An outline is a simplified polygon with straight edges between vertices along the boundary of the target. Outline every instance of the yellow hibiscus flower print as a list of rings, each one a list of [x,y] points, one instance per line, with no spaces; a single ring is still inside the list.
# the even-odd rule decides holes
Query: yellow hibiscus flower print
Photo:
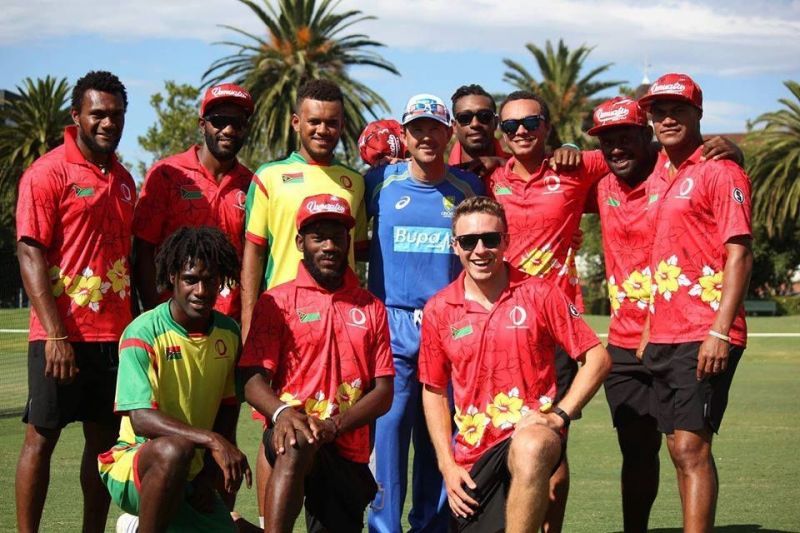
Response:
[[[674,255],[669,258],[659,262],[655,275],[655,284],[659,293],[663,296],[665,300],[669,301],[673,293],[677,292],[680,286],[687,286],[691,284],[688,278],[682,273],[682,269],[677,265],[677,256]]]
[[[284,392],[279,397],[280,401],[286,404],[294,407],[295,406],[301,405],[302,402],[298,399],[290,392]]]
[[[125,258],[120,258],[114,262],[110,270],[107,272],[107,276],[111,283],[111,290],[123,299],[129,294],[130,280]]]
[[[55,298],[62,295],[70,284],[71,280],[68,276],[63,276],[60,267],[56,266],[52,266],[48,272],[51,285],[51,292]]]
[[[72,298],[73,302],[82,307],[88,307],[95,312],[99,312],[99,302],[103,299],[104,286],[100,277],[94,275],[92,270],[87,268],[83,271],[81,275],[78,275],[66,289],[66,293]]]
[[[646,308],[650,300],[651,279],[651,275],[649,267],[641,271],[633,271],[623,283],[624,295],[623,297],[627,297],[630,301],[635,303],[641,309]]]
[[[501,392],[495,395],[494,400],[486,407],[486,412],[494,426],[501,429],[508,429],[514,426],[520,419],[522,415],[523,400],[519,396],[519,389],[513,388],[507,393]]]
[[[618,314],[618,310],[620,309],[621,303],[625,298],[626,296],[625,292],[621,291],[619,286],[616,283],[615,276],[612,275],[607,281],[607,285],[608,293],[611,309],[614,314]]]
[[[344,382],[338,387],[336,395],[337,402],[340,412],[343,413],[355,404],[362,397],[361,382],[359,378],[350,383]]]
[[[693,296],[700,296],[701,301],[708,304],[714,311],[718,311],[722,293],[723,271],[715,272],[710,266],[704,266],[702,271],[703,275],[699,278],[697,283],[690,289],[689,294]]]
[[[327,399],[322,391],[315,393],[314,398],[307,399],[305,403],[305,411],[307,415],[316,417],[323,420],[329,418],[331,415],[333,410],[334,404]]]
[[[462,414],[457,408],[455,420],[459,433],[467,444],[474,447],[479,445],[489,421],[489,417],[484,412],[479,412],[475,406],[469,406],[465,414]]]
[[[522,270],[531,275],[544,275],[552,268],[561,268],[561,264],[553,260],[553,253],[550,249],[549,244],[540,249],[536,248],[527,252],[523,257],[519,265]]]

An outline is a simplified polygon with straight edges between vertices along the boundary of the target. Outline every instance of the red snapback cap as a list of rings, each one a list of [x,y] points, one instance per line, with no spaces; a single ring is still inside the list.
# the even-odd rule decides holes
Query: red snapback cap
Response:
[[[298,230],[310,223],[320,219],[331,219],[340,221],[349,229],[355,225],[355,221],[351,213],[349,203],[343,198],[328,194],[319,194],[307,197],[302,201],[297,213],[296,220],[296,226]]]
[[[226,83],[210,87],[206,91],[200,107],[200,117],[206,116],[206,111],[212,106],[227,102],[241,106],[251,115],[254,110],[254,104],[251,96],[249,92],[243,88],[233,83]]]
[[[619,96],[606,101],[596,107],[593,113],[593,122],[594,126],[587,131],[588,135],[596,136],[603,130],[614,127],[631,125],[643,127],[648,125],[646,114],[635,99]]]
[[[699,109],[702,110],[702,91],[698,85],[686,74],[674,73],[668,73],[658,78],[649,88],[647,93],[639,99],[639,105],[645,109],[655,100],[663,99],[666,100],[682,100],[687,102]]]
[[[402,158],[405,154],[406,148],[402,140],[402,128],[398,122],[392,119],[385,119],[372,122],[365,127],[358,139],[358,144],[360,155],[363,161],[370,166],[374,166],[382,157],[387,156],[393,158]]]

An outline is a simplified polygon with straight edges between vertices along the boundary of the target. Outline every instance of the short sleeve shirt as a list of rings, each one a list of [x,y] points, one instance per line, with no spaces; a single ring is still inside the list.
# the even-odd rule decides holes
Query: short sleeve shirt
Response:
[[[17,239],[31,239],[44,247],[51,287],[59,315],[65,326],[68,339],[73,342],[115,342],[131,319],[129,257],[131,249],[131,227],[136,196],[135,183],[127,171],[114,157],[106,175],[87,161],[76,144],[77,128],[71,125],[65,129],[64,144],[52,150],[37,160],[23,175],[20,181],[16,215]],[[44,340],[48,335],[33,309],[30,315],[30,340]]]
[[[451,282],[461,271],[460,263],[451,246],[452,235],[451,226],[455,209],[464,199],[483,194],[483,185],[478,177],[471,173],[451,167],[442,181],[435,186],[422,183],[412,177],[408,161],[376,168],[367,174],[366,204],[368,217],[373,220],[373,232],[370,244],[370,264],[369,289],[388,306],[410,309],[421,309],[430,297]]]
[[[600,341],[582,319],[577,309],[551,281],[526,275],[509,266],[509,285],[490,311],[464,297],[464,274],[429,301],[424,310],[419,365],[419,378],[422,383],[444,390],[451,381],[456,409],[455,421],[457,428],[453,450],[456,463],[468,470],[487,451],[512,435],[516,424],[527,412],[551,403],[556,394],[555,347],[559,344],[572,358],[577,359]]]
[[[651,273],[649,265],[652,245],[654,219],[659,195],[648,179],[632,187],[612,173],[608,173],[596,185],[591,200],[600,216],[607,285],[611,310],[611,319],[609,327],[609,344],[632,350],[638,347],[646,321],[650,301]]]
[[[333,292],[320,288],[301,263],[295,280],[278,286],[261,295],[254,310],[253,321],[239,367],[262,367],[273,373],[272,387],[283,402],[296,407],[310,416],[326,419],[350,408],[372,388],[375,378],[394,375],[386,314],[383,304],[367,291],[360,288],[355,274],[348,269],[343,287]],[[370,427],[366,425],[337,436],[335,444],[341,456],[354,462],[368,463],[370,454]]]
[[[504,206],[508,223],[510,240],[505,259],[514,266],[531,275],[545,277],[556,282],[574,303],[579,289],[577,272],[575,268],[575,251],[571,246],[572,237],[578,229],[588,194],[594,183],[609,171],[600,151],[583,152],[580,167],[573,171],[554,171],[550,169],[548,160],[544,160],[538,171],[526,180],[512,171],[517,159],[511,158],[504,167],[496,169],[487,180],[487,193]]]
[[[234,320],[216,311],[213,316],[213,324],[207,334],[190,334],[172,318],[169,307],[170,302],[165,302],[138,317],[126,328],[120,343],[115,411],[123,414],[135,409],[157,409],[166,415],[190,426],[206,430],[212,429],[221,404],[237,405],[234,377],[236,361],[240,348],[240,331]],[[136,434],[126,413],[122,419],[118,444],[131,446],[148,441],[146,437]],[[202,469],[204,450],[198,448],[190,466],[189,480]]]
[[[265,285],[267,289],[294,279],[297,273],[297,266],[302,257],[295,244],[296,228],[296,215],[302,201],[309,196],[320,194],[331,194],[343,198],[349,202],[356,225],[350,233],[355,247],[365,247],[367,243],[366,216],[363,204],[364,194],[364,179],[359,173],[335,162],[329,166],[322,166],[309,163],[296,151],[286,159],[266,164],[259,168],[249,188],[246,204],[246,238],[256,244],[270,246],[265,273]],[[351,248],[349,259],[352,268],[355,264],[354,255]]]
[[[703,150],[701,145],[670,177],[669,163],[657,166],[652,177],[663,193],[657,204],[654,239],[650,265],[653,276],[653,316],[651,320],[650,341],[654,343],[679,343],[705,340],[714,320],[722,295],[723,270],[727,259],[725,243],[733,237],[752,236],[751,223],[750,179],[735,163],[728,161],[701,160]],[[747,337],[744,309],[740,307],[732,324],[729,334],[732,344],[745,347]]]
[[[182,226],[210,226],[218,228],[228,237],[241,259],[243,250],[246,193],[254,175],[246,167],[238,163],[219,181],[205,169],[198,159],[197,146],[193,146],[186,152],[169,157],[158,162],[152,167],[146,178],[134,213],[133,232],[135,236],[158,247],[165,239]],[[220,293],[215,307],[218,311],[238,319],[241,310],[240,291],[237,286],[232,289],[225,287]]]

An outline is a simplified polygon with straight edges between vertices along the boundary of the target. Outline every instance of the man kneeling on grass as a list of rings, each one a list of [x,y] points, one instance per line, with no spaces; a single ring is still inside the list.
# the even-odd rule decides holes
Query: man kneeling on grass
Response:
[[[370,423],[389,410],[392,399],[394,370],[385,308],[379,300],[360,287],[357,278],[347,263],[351,229],[355,222],[346,199],[326,194],[307,197],[298,209],[296,245],[303,255],[296,279],[263,293],[257,303],[240,365],[244,379],[246,400],[271,423],[263,438],[266,456],[273,469],[267,485],[265,509],[265,532],[290,532],[305,500],[307,531],[362,532],[364,511],[378,489],[367,465],[370,454]]]
[[[235,321],[213,310],[221,285],[238,280],[239,264],[236,251],[221,231],[207,227],[194,228],[182,227],[166,239],[155,260],[158,285],[174,294],[170,300],[141,315],[126,328],[120,342],[120,357],[115,406],[116,412],[124,414],[117,445],[98,457],[101,477],[116,504],[131,515],[138,515],[138,533],[169,531],[197,531],[220,532],[238,530],[217,491],[236,492],[244,478],[251,484],[251,474],[246,457],[235,445],[235,427],[239,405],[235,395],[234,372],[240,345],[240,332]],[[133,529],[121,523],[125,519],[135,527],[135,518],[123,514],[117,529]]]
[[[432,298],[424,308],[419,366],[420,381],[425,384],[423,402],[427,423],[447,489],[454,531],[489,532],[534,532],[540,528],[547,510],[549,479],[564,457],[567,427],[598,389],[611,368],[611,358],[561,289],[546,279],[528,276],[502,260],[508,245],[507,223],[502,206],[487,197],[468,198],[457,207],[453,220],[454,248],[465,270],[459,278]],[[555,348],[560,345],[570,357],[583,362],[569,390],[557,405],[552,405],[556,391]],[[447,388],[452,383],[458,429],[453,444]]]

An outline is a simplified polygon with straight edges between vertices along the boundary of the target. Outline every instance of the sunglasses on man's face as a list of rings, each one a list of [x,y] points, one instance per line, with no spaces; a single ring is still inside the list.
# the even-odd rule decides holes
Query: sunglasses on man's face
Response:
[[[476,112],[468,111],[457,113],[455,116],[456,121],[462,126],[467,126],[472,123],[473,118],[477,117],[479,124],[488,125],[497,117],[493,111],[487,109],[483,109]]]
[[[486,232],[488,233],[470,234],[466,234],[454,237],[454,239],[463,250],[472,252],[476,247],[479,240],[483,242],[484,247],[490,249],[498,248],[502,240],[503,233],[497,232]]]
[[[508,135],[512,135],[518,131],[520,124],[529,132],[532,132],[538,129],[541,123],[546,119],[541,115],[532,115],[519,119],[510,119],[502,121],[500,125],[501,130]]]
[[[243,130],[248,124],[248,118],[240,116],[222,115],[216,114],[204,117],[205,120],[211,123],[214,128],[218,130],[223,130],[229,125],[238,130]]]

